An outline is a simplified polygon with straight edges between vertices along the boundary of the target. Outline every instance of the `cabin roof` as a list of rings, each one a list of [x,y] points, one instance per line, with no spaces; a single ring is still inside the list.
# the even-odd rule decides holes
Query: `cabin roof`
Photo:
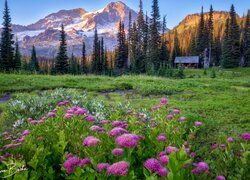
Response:
[[[177,64],[198,64],[199,62],[199,56],[178,56],[180,57],[176,57],[174,62]]]

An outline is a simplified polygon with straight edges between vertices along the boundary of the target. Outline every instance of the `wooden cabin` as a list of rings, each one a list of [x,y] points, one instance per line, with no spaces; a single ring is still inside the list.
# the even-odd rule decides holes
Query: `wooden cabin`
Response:
[[[179,67],[181,65],[185,67],[183,68],[198,68],[199,66],[199,56],[178,56],[180,57],[176,57],[174,63],[175,67]]]

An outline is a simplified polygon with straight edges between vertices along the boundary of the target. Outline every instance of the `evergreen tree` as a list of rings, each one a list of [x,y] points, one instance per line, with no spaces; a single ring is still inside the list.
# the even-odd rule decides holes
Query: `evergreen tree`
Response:
[[[86,48],[85,41],[83,41],[82,48],[82,56],[81,67],[82,73],[87,74],[88,72],[87,62],[86,57]]]
[[[21,63],[21,70],[23,71],[27,71],[28,69],[28,64],[26,60],[27,59],[23,59]]]
[[[35,46],[33,44],[32,51],[31,60],[29,62],[29,66],[28,64],[29,71],[34,72],[39,72],[40,68],[39,69],[39,64],[37,59]]]
[[[149,64],[148,61],[148,47],[149,31],[148,16],[146,12],[146,19],[144,25],[144,34],[143,49],[143,53],[144,61],[142,67],[142,72],[145,73],[148,65]]]
[[[145,58],[143,55],[143,51],[144,45],[143,47],[144,43],[143,45],[144,39],[144,31],[145,25],[143,9],[143,5],[142,0],[140,0],[139,10],[140,8],[137,20],[137,34],[138,38],[137,45],[138,62],[138,67],[137,72],[140,73],[144,71],[145,71],[145,62],[144,58]]]
[[[226,67],[226,63],[230,58],[230,48],[231,44],[230,46],[229,30],[229,19],[227,19],[226,22],[225,30],[223,39],[222,52],[222,58],[220,63],[222,67]]]
[[[103,73],[104,73],[105,65],[105,56],[104,45],[104,41],[102,36],[100,43],[100,72]]]
[[[127,68],[128,52],[128,50],[126,42],[126,37],[124,25],[120,20],[118,31],[117,37],[118,43],[118,45],[116,51],[115,65],[117,70],[118,70],[118,73],[121,74],[125,72]]]
[[[64,26],[62,23],[61,28],[60,34],[61,32],[60,38],[60,42],[59,51],[57,55],[55,65],[55,69],[56,73],[60,74],[64,74],[67,73],[68,69],[68,62],[67,49],[66,38],[66,34],[64,30]]]
[[[108,74],[109,67],[108,64],[107,49],[105,47],[104,53],[103,66],[103,74],[106,75]]]
[[[135,22],[134,21],[132,28],[131,46],[132,50],[132,72],[135,73],[139,73],[140,71],[140,62],[139,55],[138,38],[139,38],[138,35],[137,26]]]
[[[174,62],[176,57],[181,55],[181,51],[179,42],[178,35],[177,31],[175,29],[174,38],[174,45],[172,55],[172,59],[171,57],[172,61],[172,62],[174,66]]]
[[[128,32],[128,67],[131,68],[132,62],[132,58],[133,60],[132,55],[133,57],[132,52],[132,41],[131,43],[132,37],[132,29],[133,31],[132,26],[132,14],[130,10],[129,13],[129,17]]]
[[[196,43],[196,33],[197,32],[193,33],[191,37],[191,41],[189,49],[189,55],[194,56],[198,55],[197,54],[197,50],[196,52],[197,48]]]
[[[246,19],[243,30],[243,39],[242,46],[243,52],[242,52],[244,60],[244,64],[242,65],[246,66],[250,66],[250,11],[249,9],[246,17]]]
[[[72,53],[69,65],[69,72],[70,74],[77,75],[79,73],[78,69],[78,65],[77,60],[74,55],[73,53]]]
[[[222,53],[221,50],[222,52],[221,47],[220,34],[217,34],[219,35],[215,38],[214,43],[214,54],[213,52],[214,56],[213,62],[216,66],[220,65],[221,53]]]
[[[203,7],[202,8],[200,16],[200,21],[198,27],[197,38],[196,43],[197,41],[197,54],[199,55],[203,53],[205,49],[207,44],[206,43],[206,39],[205,35],[206,31],[205,30],[206,26],[204,18]]]
[[[16,39],[15,48],[15,54],[14,58],[15,66],[15,70],[18,71],[21,69],[21,54],[19,48],[18,39]]]
[[[167,64],[168,60],[168,51],[166,43],[167,43],[165,38],[166,26],[166,16],[163,17],[162,32],[161,46],[160,57],[161,63],[164,67]]]
[[[228,33],[227,48],[229,48],[227,51],[223,48],[228,54],[229,55],[223,58],[224,62],[224,67],[227,68],[232,68],[237,67],[239,66],[240,58],[240,31],[239,26],[237,22],[236,13],[234,7],[232,4],[230,12],[230,17]]]
[[[213,62],[213,43],[214,45],[213,38],[214,31],[213,18],[213,13],[214,13],[212,5],[211,4],[210,9],[208,23],[208,41],[209,57],[209,61],[211,65]]]
[[[98,73],[98,68],[100,56],[99,49],[99,42],[97,28],[95,29],[94,40],[93,45],[92,60],[92,72],[94,73]]]
[[[154,65],[154,68],[157,69],[160,67],[159,54],[160,41],[160,37],[159,33],[161,24],[160,23],[160,15],[159,11],[158,0],[153,0],[151,16],[150,27],[150,49],[149,47],[150,53],[149,51],[150,61],[151,65]]]
[[[6,71],[8,72],[15,69],[14,54],[14,50],[13,46],[14,44],[12,30],[11,25],[11,21],[10,12],[8,6],[7,0],[5,0],[5,3],[3,19],[4,20],[2,25],[3,25],[1,36],[0,49],[1,51],[0,56],[1,54],[0,63],[0,71]]]

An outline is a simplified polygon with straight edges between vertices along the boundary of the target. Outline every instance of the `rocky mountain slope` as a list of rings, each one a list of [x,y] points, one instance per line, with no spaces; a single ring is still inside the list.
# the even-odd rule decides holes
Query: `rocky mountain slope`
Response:
[[[41,56],[51,57],[55,57],[58,49],[61,24],[64,24],[67,37],[67,42],[70,55],[73,51],[76,56],[81,56],[81,48],[83,39],[85,40],[87,53],[91,53],[94,31],[96,27],[100,36],[104,37],[105,45],[108,49],[113,49],[116,44],[116,38],[117,28],[120,20],[124,21],[126,28],[128,27],[128,23],[129,19],[128,16],[130,10],[132,13],[132,19],[136,21],[137,13],[131,9],[122,2],[118,1],[119,2],[111,2],[104,8],[95,12],[89,12],[82,8],[69,10],[62,10],[56,13],[53,13],[38,21],[34,23],[27,26],[13,25],[13,33],[17,36],[20,43],[21,52],[26,55],[29,55],[33,44],[35,45],[37,50],[37,54]]]

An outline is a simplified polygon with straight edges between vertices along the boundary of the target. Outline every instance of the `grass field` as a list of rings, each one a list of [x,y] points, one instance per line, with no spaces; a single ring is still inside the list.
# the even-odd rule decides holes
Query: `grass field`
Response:
[[[43,90],[52,90],[56,88],[72,88],[79,92],[87,91],[89,96],[103,100],[108,103],[123,102],[129,100],[132,106],[139,108],[144,108],[158,101],[162,97],[166,97],[170,100],[172,105],[180,108],[186,113],[207,124],[206,128],[201,133],[201,140],[212,142],[218,135],[223,133],[232,134],[250,130],[250,71],[249,67],[244,69],[216,70],[216,78],[209,77],[211,73],[209,70],[205,76],[203,70],[185,70],[186,79],[170,79],[158,77],[141,76],[129,75],[115,78],[102,76],[72,76],[68,75],[62,76],[30,75],[8,74],[0,74],[0,94],[11,93],[13,98],[21,93],[33,94]],[[0,106],[3,112],[6,103],[1,103]]]
[[[126,106],[130,106],[138,112],[149,112],[150,107],[154,106],[159,103],[159,100],[164,97],[168,99],[170,104],[170,108],[180,108],[182,113],[188,120],[189,126],[196,121],[200,121],[204,124],[195,131],[195,137],[188,140],[196,154],[196,161],[203,157],[211,157],[208,161],[211,166],[211,172],[216,173],[217,169],[210,154],[213,144],[218,143],[223,143],[227,137],[239,137],[240,134],[250,131],[250,67],[243,69],[236,69],[224,70],[216,69],[216,78],[211,78],[211,69],[205,74],[203,70],[185,70],[185,79],[172,79],[160,77],[152,77],[144,75],[129,75],[118,77],[111,77],[88,75],[90,76],[73,76],[69,75],[59,76],[12,74],[0,74],[0,133],[6,130],[10,130],[13,124],[17,125],[22,118],[24,120],[30,117],[34,119],[40,118],[53,109],[59,101],[66,99],[73,99],[75,102],[80,101],[90,109],[94,110],[99,108],[101,113],[102,107],[98,102],[102,102],[110,107],[114,107],[119,111],[124,110]],[[229,176],[240,173],[231,172],[226,169],[223,173]],[[230,168],[234,162],[228,160],[224,162],[231,162]],[[22,129],[15,128],[20,132]],[[48,130],[44,128],[44,133]],[[248,172],[245,167],[244,171]]]

